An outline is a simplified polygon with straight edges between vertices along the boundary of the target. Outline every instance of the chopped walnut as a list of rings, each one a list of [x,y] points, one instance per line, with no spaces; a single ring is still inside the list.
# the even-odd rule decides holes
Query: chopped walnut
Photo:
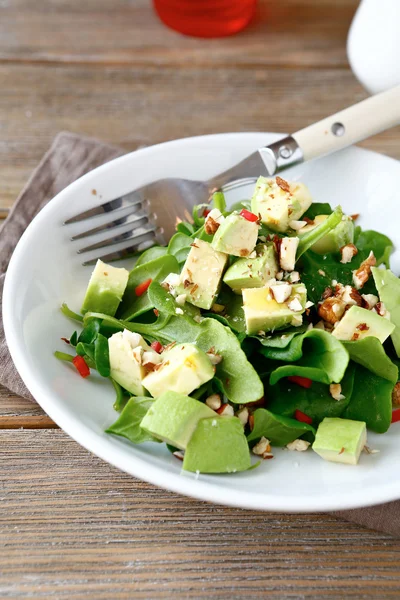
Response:
[[[215,411],[216,411],[221,407],[222,403],[221,398],[219,394],[213,394],[208,397],[207,398],[205,402],[208,407]]]
[[[213,208],[207,216],[205,222],[204,227],[205,233],[209,235],[213,235],[217,230],[220,226],[223,221],[224,221],[224,217],[218,208]]]
[[[229,404],[224,404],[216,411],[221,417],[225,417],[230,416],[228,417],[234,416],[234,411],[233,407]]]
[[[324,300],[332,296],[333,296],[334,293],[331,287],[326,287],[322,295],[322,299]]]
[[[239,418],[239,419],[243,426],[244,426],[247,424],[249,417],[249,412],[247,408],[245,407],[244,407],[236,413],[236,417]]]
[[[352,259],[358,252],[358,250],[354,244],[351,243],[344,246],[340,249],[341,255],[341,260],[340,262],[344,264],[349,263],[350,263]]]
[[[347,306],[357,305],[358,306],[363,306],[363,300],[359,292],[354,288],[348,285],[345,285],[342,291],[342,298],[343,302],[345,302]]]
[[[383,302],[377,302],[373,309],[377,314],[385,318],[390,318],[390,314],[385,305]]]
[[[324,300],[318,307],[318,314],[324,321],[333,325],[340,320],[344,313],[346,308],[346,304],[339,298],[333,297],[329,297]]]
[[[289,183],[285,180],[278,176],[276,178],[276,182],[277,184],[282,190],[287,192],[290,193],[290,187]]]
[[[393,405],[398,406],[400,406],[400,382],[398,382],[394,387],[392,394],[392,401]]]
[[[261,456],[265,459],[268,458],[272,458],[273,456],[271,452],[271,448],[270,441],[263,436],[258,443],[254,446],[252,450],[253,454],[258,455],[256,456]]]
[[[342,389],[340,384],[330,384],[330,388],[329,388],[332,398],[338,401],[342,400],[346,397],[341,393]]]
[[[368,257],[362,262],[360,266],[357,270],[353,271],[353,282],[357,290],[363,287],[368,280],[371,274],[371,267],[376,265],[376,259],[372,251],[371,251]]]
[[[360,297],[362,297],[363,303],[363,307],[369,310],[370,310],[375,307],[379,300],[379,299],[376,295],[372,294],[364,294]]]
[[[303,452],[307,450],[310,445],[310,442],[301,439],[297,439],[292,442],[288,443],[286,446],[287,449],[291,451],[296,451]]]

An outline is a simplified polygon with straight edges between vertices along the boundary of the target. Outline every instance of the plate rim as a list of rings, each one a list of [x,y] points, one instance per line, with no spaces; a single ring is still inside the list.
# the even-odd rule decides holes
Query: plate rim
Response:
[[[114,444],[105,433],[101,436],[79,420],[78,416],[69,412],[67,407],[59,406],[35,378],[24,356],[23,348],[19,347],[18,336],[12,321],[13,291],[17,285],[15,272],[18,272],[18,262],[23,253],[37,222],[46,217],[47,211],[57,203],[62,203],[64,195],[69,194],[84,181],[95,178],[98,172],[113,169],[116,162],[120,163],[131,160],[133,155],[150,153],[155,149],[195,142],[199,140],[212,141],[218,138],[248,136],[278,138],[284,134],[271,132],[230,132],[182,138],[161,143],[131,152],[107,162],[84,175],[58,193],[38,214],[27,227],[20,239],[10,260],[4,283],[2,312],[5,335],[10,354],[23,381],[37,402],[54,421],[73,439],[83,447],[108,463],[130,475],[167,490],[201,500],[239,508],[266,511],[306,513],[304,512],[344,510],[371,506],[400,499],[400,481],[385,485],[376,486],[366,500],[351,492],[341,492],[327,498],[307,496],[300,497],[280,495],[256,494],[252,497],[251,492],[241,489],[236,489],[233,494],[227,494],[227,489],[208,481],[201,480],[201,475],[197,480],[196,475],[165,472],[162,467],[149,463],[146,459],[128,452],[128,448]],[[352,146],[359,153],[376,155],[398,164],[397,159],[363,148]]]

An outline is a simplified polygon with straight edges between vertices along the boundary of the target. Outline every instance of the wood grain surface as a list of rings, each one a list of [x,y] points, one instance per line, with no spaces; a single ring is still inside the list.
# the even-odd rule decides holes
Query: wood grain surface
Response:
[[[0,0],[0,207],[9,207],[55,135],[62,129],[94,136],[130,150],[140,141],[145,144],[192,135],[228,131],[264,130],[288,132],[296,130],[367,96],[348,68],[345,49],[347,31],[359,0],[261,0],[255,21],[243,33],[230,38],[208,41],[184,37],[165,28],[155,17],[149,0]],[[299,599],[400,598],[399,541],[326,515],[283,515],[236,510],[190,500],[133,479],[92,456],[64,434],[36,404],[17,397],[0,386],[0,598],[120,599],[125,598],[253,598]],[[400,159],[400,128],[366,141],[364,146]]]

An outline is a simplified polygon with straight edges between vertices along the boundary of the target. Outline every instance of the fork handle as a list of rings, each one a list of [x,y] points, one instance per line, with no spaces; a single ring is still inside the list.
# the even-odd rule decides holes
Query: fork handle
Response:
[[[400,124],[400,85],[369,98],[303,129],[291,135],[302,151],[304,162],[325,155],[349,146],[385,130]]]

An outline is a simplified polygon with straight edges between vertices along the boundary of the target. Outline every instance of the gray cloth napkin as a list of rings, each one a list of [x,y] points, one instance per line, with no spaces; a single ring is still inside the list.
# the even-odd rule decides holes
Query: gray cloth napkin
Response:
[[[50,149],[32,175],[16,202],[11,212],[0,231],[0,301],[1,303],[5,273],[12,253],[18,241],[28,224],[46,203],[65,187],[90,170],[122,154],[121,150],[98,141],[73,134],[63,132],[56,137]],[[369,508],[335,512],[334,515],[373,529],[400,537],[400,501],[390,503]],[[20,396],[34,400],[26,388],[14,366],[6,345],[1,314],[0,316],[0,383]]]

